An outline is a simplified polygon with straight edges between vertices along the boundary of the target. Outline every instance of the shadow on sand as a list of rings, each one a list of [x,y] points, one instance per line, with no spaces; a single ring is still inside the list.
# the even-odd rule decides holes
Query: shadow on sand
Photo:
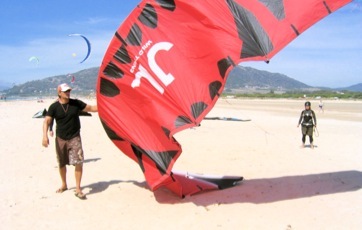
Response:
[[[85,159],[84,162],[85,163],[95,162],[101,160],[101,158],[93,158],[91,159]]]
[[[246,180],[234,187],[222,190],[207,191],[182,199],[167,189],[161,188],[154,192],[155,198],[160,204],[168,204],[187,203],[191,202],[199,206],[207,206],[215,204],[251,203],[258,204],[269,203],[281,201],[332,194],[356,191],[362,189],[362,172],[358,171],[341,171],[328,173],[271,178]],[[88,195],[105,191],[111,185],[122,183],[132,183],[140,188],[150,190],[146,182],[140,182],[132,180],[125,181],[121,180],[112,180],[99,182],[84,186],[83,188],[90,188]]]
[[[125,183],[132,183],[139,187],[146,189],[148,189],[146,182],[140,182],[132,180],[127,181],[119,180],[113,180],[109,181],[103,181],[83,186],[83,188],[88,188],[91,190],[86,194],[89,195],[102,192],[104,191],[112,185],[116,184]]]
[[[155,192],[155,197],[158,202],[163,204],[186,203],[190,202],[200,206],[206,206],[214,204],[252,203],[257,204],[269,203],[287,200],[311,197],[332,194],[356,191],[362,188],[362,172],[358,171],[339,171],[341,172],[336,172],[317,174],[280,177],[276,178],[254,179],[243,181],[241,184],[234,187],[223,190],[212,191],[201,193],[181,199],[166,189],[160,189]]]

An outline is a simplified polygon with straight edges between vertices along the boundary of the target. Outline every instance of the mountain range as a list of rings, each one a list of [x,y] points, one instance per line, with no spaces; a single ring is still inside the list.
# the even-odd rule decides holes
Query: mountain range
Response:
[[[280,73],[273,73],[266,71],[259,70],[249,67],[244,67],[238,66],[231,71],[225,86],[225,92],[233,92],[263,90],[293,91],[304,90],[317,90],[321,89],[326,90],[345,90],[357,92],[362,92],[362,83],[344,88],[338,88],[334,89],[322,87],[313,87],[298,81]],[[85,69],[72,74],[61,75],[44,78],[45,79],[31,81],[10,87],[0,81],[0,90],[7,95],[28,96],[39,96],[54,95],[57,85],[64,82],[68,83],[73,89],[73,93],[86,94],[94,93],[96,85],[99,67],[92,67],[94,68]],[[75,80],[72,82],[73,75]]]

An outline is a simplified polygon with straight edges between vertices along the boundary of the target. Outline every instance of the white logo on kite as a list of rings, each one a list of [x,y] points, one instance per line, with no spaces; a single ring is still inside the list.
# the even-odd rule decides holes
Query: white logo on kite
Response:
[[[130,70],[131,73],[135,73],[134,72],[137,66],[138,60],[139,60],[141,56],[143,56],[146,50],[151,46],[152,42],[150,39],[145,45],[143,45],[141,49],[138,53],[139,54],[135,56],[133,64]]]
[[[160,67],[156,62],[155,57],[159,51],[163,50],[168,51],[173,47],[173,44],[168,42],[159,42],[161,43],[157,43],[151,47],[147,54],[147,55],[149,66],[152,71],[162,83],[166,86],[167,86],[173,82],[175,78],[174,77],[171,73],[166,74]],[[149,81],[152,86],[160,93],[162,94],[164,93],[164,89],[148,71],[140,64],[138,67],[138,71],[135,75],[135,79],[133,81],[131,85],[134,88],[139,87],[141,83],[141,78],[144,78]]]

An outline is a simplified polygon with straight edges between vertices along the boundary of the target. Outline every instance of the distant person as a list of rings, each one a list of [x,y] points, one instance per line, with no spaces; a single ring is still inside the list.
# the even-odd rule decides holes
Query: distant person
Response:
[[[323,109],[324,105],[324,104],[322,100],[320,100],[319,105],[319,111],[322,111],[324,114],[324,107]]]
[[[302,146],[300,147],[304,148],[305,146],[306,137],[307,135],[309,136],[310,146],[312,148],[314,148],[313,139],[313,130],[317,125],[316,117],[314,112],[311,108],[311,104],[308,100],[306,103],[305,101],[305,110],[302,111],[300,117],[297,127],[299,127],[299,125],[302,125],[301,132],[302,130]]]
[[[51,104],[45,117],[43,125],[43,134],[42,145],[47,148],[49,144],[48,131],[49,127],[54,118],[56,121],[56,136],[55,140],[56,152],[60,175],[62,184],[56,191],[58,193],[62,193],[68,189],[66,179],[66,165],[75,165],[75,174],[76,186],[75,195],[81,199],[87,199],[81,188],[81,182],[83,170],[84,155],[82,147],[80,132],[81,124],[80,126],[79,111],[92,112],[97,112],[98,110],[97,105],[88,105],[80,100],[70,98],[71,87],[64,83],[59,85],[57,89],[59,100]]]

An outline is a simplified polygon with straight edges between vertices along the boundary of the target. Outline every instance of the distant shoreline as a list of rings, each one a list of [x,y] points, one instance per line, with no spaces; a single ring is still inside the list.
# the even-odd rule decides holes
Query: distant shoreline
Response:
[[[324,102],[339,102],[337,101],[346,102],[361,102],[362,100],[362,99],[356,98],[340,98],[336,99],[332,98],[308,98],[292,98],[284,97],[286,98],[258,97],[236,97],[230,98],[223,96],[218,99],[218,101],[224,100],[225,101],[230,101],[234,100],[243,101],[265,101],[263,102],[270,101],[318,101],[322,100]],[[0,100],[0,102],[29,101],[33,101],[42,102],[49,100],[56,100],[58,96],[49,97],[51,96],[42,97],[28,96],[30,97],[12,96],[8,96],[5,101],[4,99]],[[73,98],[77,98],[85,100],[85,99],[90,100],[96,100],[96,97],[92,97],[80,95],[76,95],[76,97],[70,97]]]

